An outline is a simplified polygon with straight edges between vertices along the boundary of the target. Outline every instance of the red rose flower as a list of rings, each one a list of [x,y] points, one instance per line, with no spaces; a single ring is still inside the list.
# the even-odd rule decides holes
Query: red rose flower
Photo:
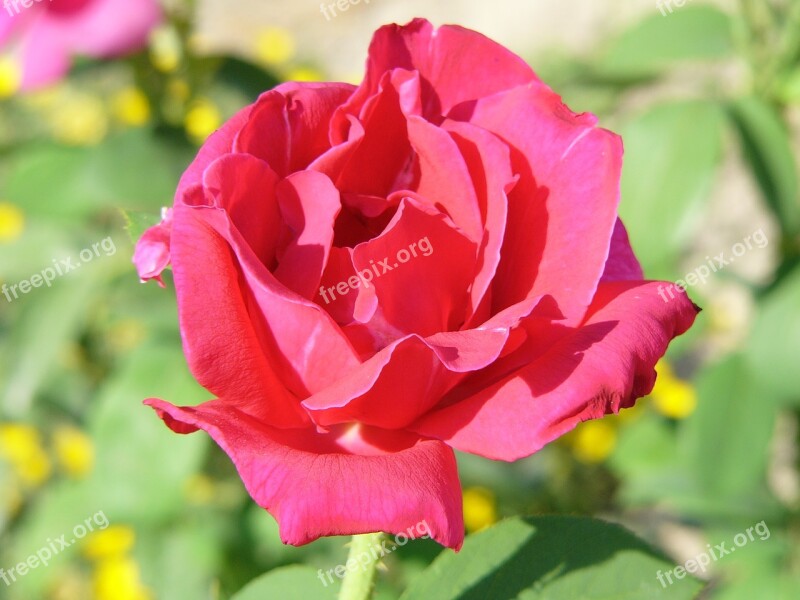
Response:
[[[125,54],[145,46],[150,31],[163,20],[162,10],[157,0],[30,0],[26,2],[19,0],[3,0],[3,9],[0,13],[0,45],[3,55],[10,55],[19,72],[21,89],[28,90],[52,84],[66,76],[73,55],[84,55],[97,58],[108,58]]]
[[[666,303],[658,294],[659,283],[645,281],[617,213],[622,147],[619,137],[596,126],[594,115],[572,113],[520,58],[477,33],[453,25],[434,30],[428,21],[416,20],[405,26],[386,26],[375,33],[362,86],[286,83],[266,93],[212,135],[180,182],[173,209],[138,244],[135,260],[142,278],[154,278],[172,262],[185,352],[193,374],[217,399],[195,407],[177,407],[156,398],[147,401],[176,433],[206,430],[230,456],[253,498],[276,517],[284,542],[300,545],[324,535],[403,531],[424,520],[438,542],[457,549],[463,541],[462,505],[454,449],[508,462],[532,454],[579,423],[630,406],[655,384],[654,366],[672,338],[690,328],[697,310],[683,293]]]

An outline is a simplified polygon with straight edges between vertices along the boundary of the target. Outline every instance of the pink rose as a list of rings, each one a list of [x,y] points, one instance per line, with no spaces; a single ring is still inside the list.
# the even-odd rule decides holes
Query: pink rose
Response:
[[[97,58],[113,57],[138,49],[146,44],[149,31],[162,20],[161,8],[156,0],[24,0],[3,0],[3,8],[0,12],[0,45],[5,53],[9,52],[16,58],[22,73],[22,89],[28,90],[56,82],[67,73],[73,55],[84,55]]]
[[[194,376],[217,398],[196,407],[177,407],[156,398],[147,401],[176,433],[206,430],[230,456],[253,498],[277,518],[284,543],[303,544],[325,535],[403,531],[425,519],[438,542],[459,549],[464,537],[460,486],[453,449],[509,462],[532,454],[579,423],[630,406],[655,384],[654,366],[672,338],[689,329],[698,310],[683,293],[666,303],[658,294],[659,282],[646,282],[617,215],[622,145],[617,135],[597,127],[594,115],[572,113],[519,57],[477,33],[452,25],[435,30],[423,19],[404,26],[384,26],[374,35],[363,85],[286,83],[264,94],[210,137],[180,182],[172,213],[139,241],[135,261],[143,279],[156,277],[168,262],[172,263],[185,353]]]

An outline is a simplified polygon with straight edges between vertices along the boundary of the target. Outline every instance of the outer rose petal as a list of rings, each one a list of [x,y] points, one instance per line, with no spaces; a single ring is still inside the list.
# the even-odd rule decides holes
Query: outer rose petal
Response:
[[[457,449],[490,458],[512,461],[532,454],[582,421],[599,417],[632,405],[636,399],[650,392],[655,381],[654,367],[672,338],[685,332],[693,322],[698,310],[684,294],[666,303],[658,294],[659,282],[616,282],[600,284],[586,321],[571,334],[561,339],[544,355],[519,371],[469,398],[428,415],[408,428],[423,435],[440,439]]]
[[[361,362],[341,330],[323,309],[281,285],[259,260],[224,212],[213,208],[176,206],[172,241],[174,271],[184,339],[193,338],[186,355],[193,353],[203,358],[206,368],[223,380],[246,382],[247,378],[278,369],[283,384],[299,399],[332,385],[344,373],[353,369]],[[185,271],[192,287],[181,288],[179,250],[187,260]],[[270,359],[258,369],[253,361],[255,356],[265,356]],[[209,305],[218,309],[213,320],[207,318]],[[255,368],[249,375],[237,361]],[[193,320],[183,320],[183,312],[193,313]],[[261,403],[274,397],[268,394],[261,397]],[[217,396],[235,397],[231,394],[216,393]],[[253,347],[245,347],[244,341],[251,344],[251,329]],[[262,352],[254,351],[259,345]]]
[[[221,446],[234,462],[249,493],[258,504],[268,510],[278,520],[282,542],[295,545],[306,544],[322,536],[356,534],[381,531],[397,534],[426,521],[432,537],[440,543],[457,550],[463,542],[464,532],[460,486],[454,453],[443,443],[399,432],[365,430],[364,438],[372,436],[381,446],[365,455],[350,454],[313,430],[277,430],[219,401],[208,402],[197,407],[176,407],[162,400],[152,399],[147,401],[174,431],[185,434],[202,428]]]
[[[215,160],[223,155],[231,153],[236,136],[247,121],[254,105],[250,105],[242,109],[224,123],[222,127],[210,135],[200,149],[197,155],[182,176],[179,182],[175,196],[175,203],[182,203],[187,191],[203,184],[203,174],[206,168]]]
[[[308,423],[308,418],[299,406],[299,400],[288,391],[276,372],[264,348],[266,341],[262,338],[254,320],[240,281],[240,267],[229,245],[203,218],[208,213],[224,216],[223,210],[212,208],[194,208],[178,205],[174,211],[171,242],[174,281],[177,292],[180,324],[185,354],[191,371],[200,384],[217,396],[227,398],[238,407],[278,427],[297,427]],[[213,310],[213,319],[208,313]]]
[[[617,218],[611,241],[609,254],[601,281],[622,281],[626,280],[637,281],[644,279],[643,271],[636,257],[630,244],[627,232],[621,220]]]
[[[276,196],[276,188],[279,178],[266,162],[253,156],[245,154],[228,154],[215,159],[203,172],[203,193],[196,198],[188,193],[184,199],[196,206],[206,206],[211,205],[224,209],[232,222],[253,250],[263,264],[273,267],[281,235],[285,228]]]

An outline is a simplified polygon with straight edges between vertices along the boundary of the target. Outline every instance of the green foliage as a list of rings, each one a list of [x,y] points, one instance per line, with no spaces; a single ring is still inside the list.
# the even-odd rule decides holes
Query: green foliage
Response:
[[[296,565],[276,569],[262,576],[250,583],[239,592],[233,596],[231,600],[261,600],[265,598],[279,598],[287,600],[304,600],[311,598],[322,600],[333,600],[337,597],[338,581],[333,584],[324,585],[317,576],[317,572],[311,567]]]
[[[678,275],[674,269],[684,248],[695,232],[722,156],[723,113],[713,102],[699,101],[674,102],[657,106],[626,123],[621,130],[626,152],[623,172],[621,214],[629,233],[633,247],[645,270],[651,277],[673,279]]]
[[[700,5],[673,9],[675,13],[663,15],[656,12],[618,37],[610,46],[598,65],[599,72],[606,77],[622,79],[633,79],[656,75],[680,62],[703,60],[717,60],[731,57],[734,48],[731,20],[728,15],[713,7]]]
[[[729,112],[740,138],[746,160],[752,171],[764,197],[784,228],[787,235],[794,235],[800,232],[800,186],[798,182],[797,166],[786,127],[775,108],[760,98],[753,96],[745,96],[730,103]]]
[[[492,528],[469,537],[460,553],[445,552],[411,585],[400,600],[480,600],[486,598],[511,598],[565,600],[601,600],[647,598],[682,599],[691,600],[703,586],[691,577],[678,580],[672,585],[658,583],[657,573],[675,568],[671,562],[658,554],[628,531],[618,525],[586,517],[544,517],[513,518],[500,523]]]

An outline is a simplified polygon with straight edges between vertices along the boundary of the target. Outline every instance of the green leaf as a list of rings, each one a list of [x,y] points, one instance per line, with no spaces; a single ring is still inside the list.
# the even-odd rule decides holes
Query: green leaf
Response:
[[[119,206],[157,210],[162,206],[170,205],[181,171],[188,163],[190,156],[185,149],[170,147],[146,129],[136,129],[111,137],[100,145],[88,148],[69,148],[53,145],[36,145],[22,149],[14,155],[3,194],[8,200],[21,206],[27,214],[43,220],[84,220],[100,211]]]
[[[658,571],[667,572],[675,566],[621,526],[585,517],[548,516],[508,519],[489,529],[468,537],[460,554],[444,551],[422,575],[416,579],[402,596],[402,600],[483,600],[487,598],[517,598],[529,600],[589,600],[692,599],[703,585],[690,576],[663,587],[657,577]]]
[[[721,147],[724,119],[723,113],[717,105],[703,101],[689,101],[661,105],[651,109],[622,128],[625,151],[620,212],[628,230],[633,247],[649,278],[670,279],[679,276],[675,271],[678,258],[683,248],[691,237],[714,179],[721,157]]]
[[[335,600],[339,585],[338,581],[333,584],[324,585],[318,577],[318,572],[307,566],[294,565],[273,570],[253,581],[232,597],[231,600],[263,600],[271,598],[279,598],[283,600],[306,600],[310,598],[317,600]]]
[[[161,528],[142,531],[142,527],[137,530],[136,554],[143,571],[147,576],[148,585],[154,589],[157,598],[209,598],[214,579],[219,571],[224,540],[219,533],[221,519],[214,519],[214,523],[208,523],[206,519],[195,519],[187,523],[179,521],[171,524],[168,529]]]
[[[201,433],[189,436],[177,436],[164,426],[150,408],[141,404],[147,397],[163,397],[182,404],[195,404],[209,395],[193,379],[188,372],[180,347],[163,347],[154,344],[141,346],[100,392],[89,426],[89,431],[97,447],[97,464],[89,482],[93,491],[92,496],[113,518],[146,522],[160,522],[182,513],[185,502],[183,485],[190,476],[199,471],[208,446],[208,437]]]
[[[789,402],[796,406],[800,406],[800,369],[798,369],[798,358],[800,354],[800,279],[800,268],[796,268],[785,279],[762,300],[751,334],[751,339],[746,351],[746,359],[760,390],[768,391],[777,396],[780,401]]]
[[[29,302],[12,330],[11,341],[3,358],[2,367],[5,383],[0,388],[3,400],[2,411],[17,418],[28,412],[38,391],[52,374],[59,354],[67,343],[76,338],[82,330],[88,316],[91,302],[106,279],[110,266],[98,260],[97,264],[88,264],[81,271],[68,273],[52,282],[52,287],[31,288],[28,296],[22,296],[14,302]]]
[[[618,78],[637,78],[655,74],[678,61],[723,59],[731,55],[733,48],[731,19],[726,14],[711,6],[689,6],[679,8],[675,6],[672,14],[664,7],[665,16],[659,11],[625,32],[612,45],[598,67],[602,75]]]
[[[784,231],[793,234],[800,231],[800,185],[789,133],[786,125],[773,107],[757,97],[745,97],[732,102],[728,108],[729,115],[739,135],[745,157],[768,204],[780,221]]]
[[[682,467],[678,460],[674,428],[664,419],[654,414],[647,414],[630,426],[620,428],[618,444],[609,462],[611,467],[620,480],[620,489],[617,497],[628,506],[645,506],[662,501],[667,501],[691,488],[691,478]]]
[[[728,516],[761,517],[766,516],[768,497],[766,491],[766,473],[770,446],[776,415],[775,401],[752,381],[741,357],[737,355],[703,371],[697,379],[698,408],[685,425],[679,445],[684,451],[686,470],[694,475],[702,497],[719,501],[728,505]]]

